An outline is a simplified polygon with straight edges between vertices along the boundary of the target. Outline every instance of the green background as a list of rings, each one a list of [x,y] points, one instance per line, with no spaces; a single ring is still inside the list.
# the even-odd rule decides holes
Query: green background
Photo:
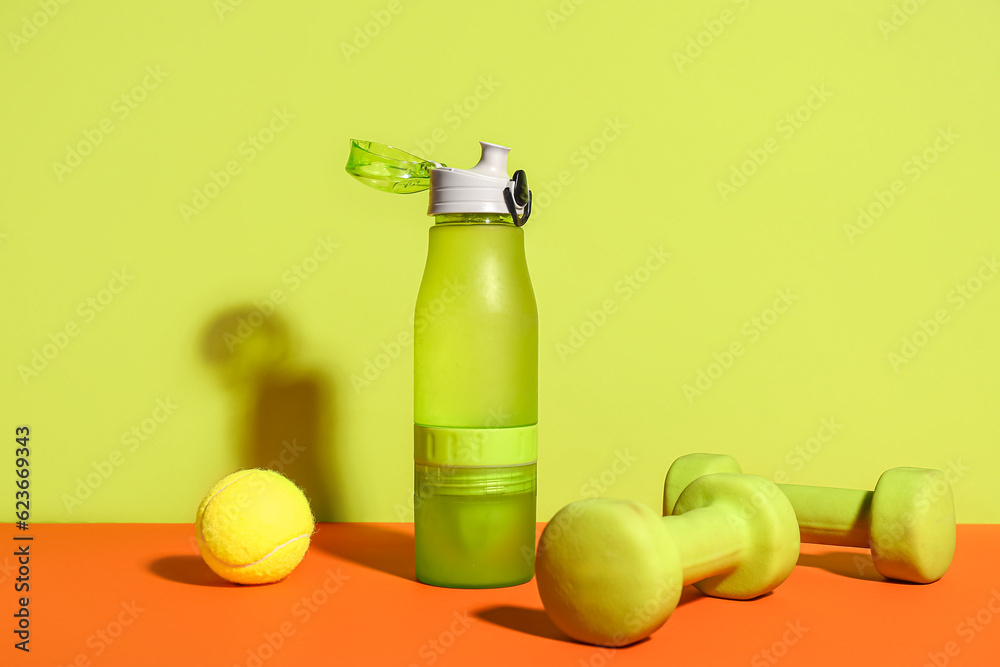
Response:
[[[525,168],[536,199],[525,242],[540,315],[540,446],[538,519],[585,495],[631,497],[658,508],[664,473],[674,457],[692,451],[729,451],[751,472],[798,483],[870,487],[884,468],[909,464],[949,470],[962,522],[1000,522],[993,490],[998,468],[1000,386],[997,159],[1000,149],[1000,5],[992,1],[801,3],[785,0],[695,3],[517,2],[212,3],[14,1],[0,7],[0,144],[3,148],[0,269],[4,298],[0,396],[12,478],[14,426],[31,426],[34,521],[192,521],[199,499],[217,479],[241,466],[273,463],[305,486],[320,520],[397,521],[412,518],[412,349],[406,341],[426,250],[426,195],[390,196],[363,187],[343,172],[350,137],[385,142],[461,168],[476,163],[479,139],[512,146],[510,169]]]

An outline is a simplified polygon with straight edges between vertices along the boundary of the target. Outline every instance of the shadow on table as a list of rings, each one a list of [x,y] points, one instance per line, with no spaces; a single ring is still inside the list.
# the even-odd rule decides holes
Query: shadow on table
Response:
[[[394,531],[378,525],[352,522],[321,525],[312,538],[312,546],[339,557],[369,568],[412,581],[416,581],[414,566],[414,543],[412,534]]]
[[[871,581],[887,581],[876,569],[870,553],[855,553],[831,551],[818,554],[800,554],[796,565],[822,569],[838,575],[856,579]]]
[[[200,556],[188,555],[166,556],[153,561],[149,565],[149,571],[165,579],[179,583],[202,586],[219,587],[231,587],[235,585],[227,582],[210,570]]]
[[[200,355],[214,373],[227,396],[232,447],[240,468],[262,468],[277,471],[292,481],[303,490],[318,521],[335,521],[342,518],[343,499],[341,494],[338,434],[337,395],[330,368],[310,362],[290,323],[276,312],[264,313],[258,305],[242,304],[219,310],[207,323],[198,341]]]
[[[555,626],[544,610],[513,606],[495,606],[476,611],[475,616],[480,619],[498,626],[543,638],[575,643],[572,639]]]
[[[560,630],[551,620],[543,609],[536,609],[506,605],[485,608],[477,611],[475,615],[482,620],[509,629],[547,639],[572,643],[578,643]],[[698,591],[691,586],[685,586],[682,591],[678,607],[695,601],[703,597]],[[636,643],[641,643],[648,640],[647,638]]]

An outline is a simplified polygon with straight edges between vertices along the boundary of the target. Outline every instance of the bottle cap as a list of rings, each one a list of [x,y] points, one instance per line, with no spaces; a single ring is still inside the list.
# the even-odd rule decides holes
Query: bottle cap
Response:
[[[508,213],[503,197],[503,190],[511,180],[507,173],[507,155],[511,149],[495,144],[480,141],[482,151],[481,158],[475,166],[469,169],[459,169],[444,167],[433,171],[431,175],[431,189],[428,215],[434,215],[456,213]]]
[[[351,140],[351,149],[345,170],[364,184],[383,192],[409,194],[431,188],[428,215],[475,213],[490,213],[509,214],[516,225],[521,226],[527,221],[531,210],[531,195],[524,170],[517,170],[512,177],[507,174],[507,158],[510,148],[493,143],[481,142],[481,160],[471,169],[450,168],[443,164],[421,158],[394,147],[375,142]]]

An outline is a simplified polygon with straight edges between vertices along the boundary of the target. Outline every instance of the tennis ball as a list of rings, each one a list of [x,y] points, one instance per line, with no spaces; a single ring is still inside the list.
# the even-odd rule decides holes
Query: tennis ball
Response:
[[[287,576],[300,562],[306,553],[314,527],[314,520],[307,498],[295,484],[277,472],[261,469],[248,469],[232,473],[214,485],[199,505],[195,524],[197,541],[201,555],[212,570],[229,581],[242,584],[259,584],[279,581]]]

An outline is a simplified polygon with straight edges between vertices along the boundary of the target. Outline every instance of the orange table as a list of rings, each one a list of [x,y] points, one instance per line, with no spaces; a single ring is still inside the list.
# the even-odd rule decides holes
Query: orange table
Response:
[[[769,665],[990,666],[1000,664],[1000,526],[963,525],[959,529],[958,550],[952,568],[942,581],[926,586],[889,583],[877,576],[867,551],[807,545],[794,574],[775,593],[750,603],[705,598],[689,587],[672,619],[648,640],[624,649],[612,650],[573,643],[552,625],[542,609],[535,583],[495,590],[454,590],[434,588],[414,582],[412,524],[320,524],[307,558],[287,580],[275,585],[243,587],[226,583],[211,572],[198,556],[191,524],[61,524],[30,526],[31,542],[13,542],[18,532],[8,523],[3,537],[9,545],[30,544],[30,655],[12,648],[17,603],[15,546],[5,547],[0,558],[0,616],[3,620],[0,665],[254,666],[367,665],[490,665],[543,664],[599,667],[603,665]]]

